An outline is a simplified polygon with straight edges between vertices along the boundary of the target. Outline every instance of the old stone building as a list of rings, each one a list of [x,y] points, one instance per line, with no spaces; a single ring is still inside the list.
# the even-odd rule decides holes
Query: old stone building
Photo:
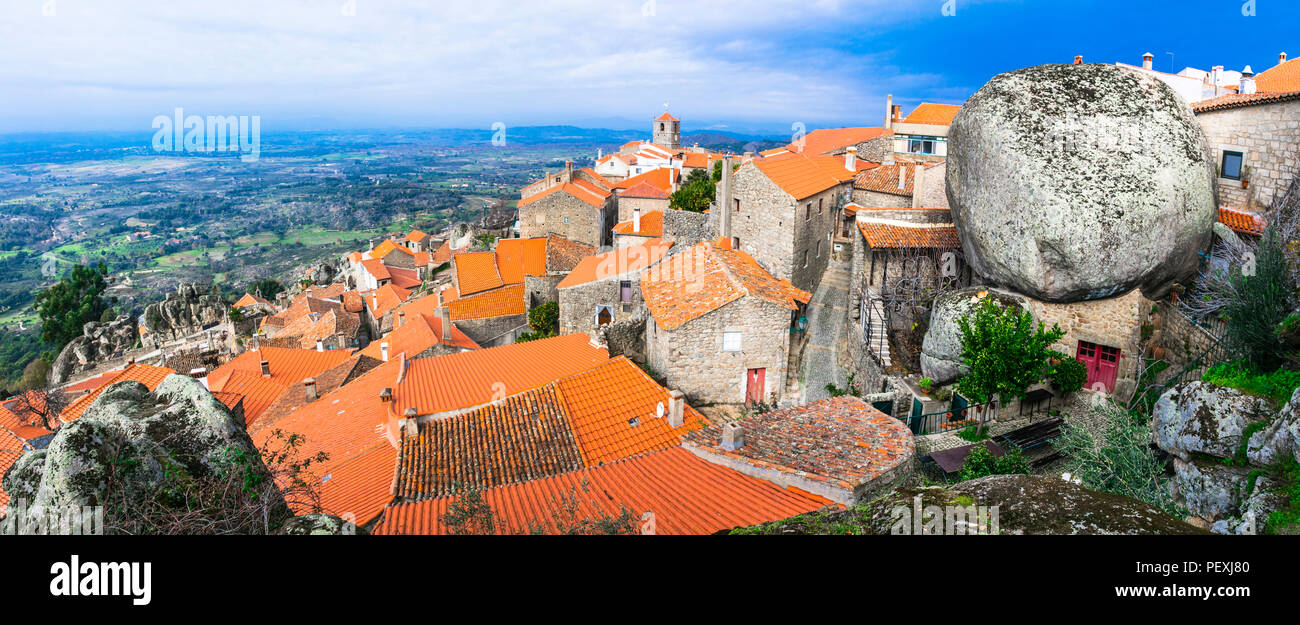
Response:
[[[585,258],[557,286],[560,311],[560,333],[582,332],[595,336],[598,329],[613,323],[622,322],[646,314],[640,286],[641,271],[661,261],[672,245],[653,238],[640,243],[617,248],[605,253]]]
[[[1215,167],[1215,182],[1219,205],[1255,212],[1267,211],[1286,190],[1300,165],[1300,90],[1289,93],[1261,93],[1228,95],[1199,102],[1192,107],[1208,141]]]
[[[566,168],[556,184],[528,194],[538,185],[525,188],[523,197],[518,203],[518,215],[521,238],[538,238],[553,234],[594,247],[610,244],[609,229],[617,219],[617,204],[609,186],[595,179],[599,177],[592,172],[573,172],[572,163],[566,163]]]
[[[653,143],[671,150],[678,150],[681,146],[681,121],[666,111],[654,120]]]
[[[888,97],[887,107],[891,113],[887,118],[886,124],[893,134],[894,153],[905,154],[929,160],[944,160],[948,153],[948,138],[950,126],[961,106],[930,103],[922,103],[906,118],[899,118],[899,107],[892,104],[892,95]]]
[[[666,376],[669,386],[682,390],[694,402],[732,404],[781,401],[786,385],[791,326],[795,315],[812,295],[765,271],[750,254],[732,248],[728,239],[700,243],[641,272],[641,292],[650,315],[646,322],[645,338],[648,366]]]
[[[854,151],[844,156],[808,156],[802,153],[792,153],[749,161],[734,172],[731,191],[724,191],[723,209],[728,214],[720,216],[719,236],[732,238],[738,249],[746,252],[775,278],[790,280],[796,288],[811,291],[816,289],[832,252],[832,236],[840,221],[840,209],[850,200],[852,181],[858,172],[876,166],[856,159]]]

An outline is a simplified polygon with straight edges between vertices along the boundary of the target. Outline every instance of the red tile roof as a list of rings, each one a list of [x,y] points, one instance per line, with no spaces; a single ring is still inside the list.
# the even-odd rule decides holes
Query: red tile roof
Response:
[[[638,272],[659,262],[666,256],[673,243],[653,238],[636,244],[622,247],[600,254],[584,258],[555,288],[567,288],[605,279],[617,278],[633,272]]]
[[[580,181],[573,183],[560,183],[520,200],[517,204],[517,208],[523,208],[529,205],[556,193],[562,192],[572,196],[596,208],[602,208],[609,193],[601,190],[590,183],[582,184],[587,181]]]
[[[913,195],[914,184],[919,165],[915,163],[896,163],[894,164],[883,164],[878,167],[858,173],[854,180],[854,188],[856,189],[909,197]],[[898,185],[900,172],[904,175],[904,185],[901,190]]]
[[[392,280],[391,284],[397,287],[408,290],[418,288],[424,283],[419,277],[417,271],[413,269],[407,269],[395,267],[390,267],[388,270],[391,276]]]
[[[525,285],[519,284],[502,287],[488,291],[458,298],[447,303],[450,315],[453,322],[526,314],[525,293]]]
[[[0,428],[0,478],[25,453],[31,450],[30,446],[21,438],[4,428]],[[0,484],[0,514],[5,511],[11,499]]]
[[[544,276],[547,272],[546,264],[548,239],[544,237],[525,239],[499,239],[494,254],[500,281],[505,284],[523,284],[525,275]],[[466,291],[462,289],[462,293],[471,293],[475,291]]]
[[[257,305],[271,305],[268,300],[246,293],[232,306],[235,308],[242,308]]]
[[[665,112],[653,121],[681,121],[676,118],[669,113]]]
[[[1221,206],[1218,210],[1218,220],[1235,232],[1261,237],[1267,225],[1263,216],[1257,214]]]
[[[173,369],[140,364],[131,364],[103,385],[91,392],[76,399],[60,412],[60,420],[65,423],[78,419],[90,405],[107,388],[113,384],[125,381],[133,381],[142,382],[151,392],[169,375],[175,373]]]
[[[796,200],[800,200],[822,192],[854,179],[856,172],[850,172],[844,166],[844,159],[837,157],[810,157],[800,153],[792,153],[753,161],[754,165],[766,176]],[[865,161],[859,161],[858,170],[867,169],[876,165]]]
[[[679,174],[674,168],[662,167],[656,169],[634,176],[625,179],[614,185],[614,189],[631,189],[645,184],[657,189],[667,195],[674,190],[674,182]]]
[[[31,440],[53,432],[43,425],[47,418],[57,427],[57,415],[49,414],[51,410],[47,402],[47,395],[44,391],[28,390],[19,396],[0,403],[0,430],[6,430],[24,440]],[[4,474],[0,469],[0,477]]]
[[[392,276],[387,266],[383,264],[381,260],[375,259],[362,260],[362,265],[363,269],[377,280],[382,280],[391,279]]]
[[[548,273],[566,273],[570,271],[583,259],[593,254],[597,251],[595,247],[567,239],[550,233],[546,238],[546,269]]]
[[[504,282],[499,270],[495,253],[490,251],[458,254],[453,257],[453,269],[459,294],[465,296],[503,286]]]
[[[796,302],[808,302],[812,294],[796,288],[788,281],[775,279],[744,251],[721,248],[713,242],[703,242],[641,272],[641,288],[644,299],[657,325],[663,330],[671,330],[747,295],[793,310],[797,308]]]
[[[498,533],[523,533],[536,526],[546,531],[556,531],[555,515],[563,516],[571,494],[577,507],[571,512],[582,519],[600,514],[617,516],[624,506],[639,519],[652,512],[655,534],[709,534],[728,529],[782,519],[819,509],[822,502],[706,461],[681,448],[672,448],[588,469],[486,490],[482,495],[499,519]],[[441,521],[454,497],[441,498],[390,506],[376,529],[375,534],[448,534]]]
[[[364,296],[364,301],[374,317],[381,318],[407,300],[411,294],[410,290],[402,288],[391,283],[382,286]]]
[[[396,359],[398,355],[404,353],[409,357],[413,357],[430,348],[443,343],[441,339],[442,322],[438,316],[402,311],[406,314],[403,325],[394,329],[380,339],[374,340],[358,353],[382,360],[382,345],[386,342],[389,346],[389,360]],[[479,349],[478,345],[453,324],[451,346],[467,349]]]
[[[640,232],[633,232],[634,221],[630,220],[617,223],[613,228],[613,232],[619,234],[623,234],[654,237],[661,237],[663,229],[663,210],[655,210],[646,212],[641,215],[640,228]]]
[[[258,420],[269,406],[279,398],[289,387],[289,382],[282,380],[277,381],[270,378],[265,378],[258,374],[238,370],[232,371],[220,389],[210,389],[214,394],[223,393],[243,397],[245,427],[250,426]]]
[[[270,380],[283,385],[297,384],[308,378],[313,378],[348,359],[351,354],[349,350],[328,350],[319,352],[313,349],[301,349],[270,347],[262,347],[261,349],[246,351],[212,371],[207,377],[209,390],[223,391],[232,373],[239,371],[261,377],[261,361],[267,361],[271,373]]]
[[[381,259],[385,258],[390,254],[394,252],[400,252],[413,257],[414,252],[409,249],[390,240],[385,240],[370,251],[371,259]]]
[[[404,240],[410,242],[416,242],[421,241],[429,237],[428,234],[416,229],[407,234]]]
[[[116,369],[82,381],[64,388],[61,392],[70,393],[74,393],[89,392],[102,386],[109,380],[118,374],[121,373],[122,369]]]
[[[1283,93],[1300,92],[1300,57],[1279,64],[1255,76],[1256,88],[1258,92],[1267,93]]]
[[[858,227],[869,246],[876,249],[955,249],[961,247],[955,227],[951,224],[914,224],[907,222],[880,222],[857,220]]]
[[[961,107],[960,105],[937,104],[931,103],[922,103],[909,115],[902,122],[912,124],[924,124],[949,126]]]
[[[1191,105],[1194,112],[1199,114],[1204,112],[1289,101],[1300,100],[1300,90],[1291,92],[1279,93],[1231,94],[1196,102]]]
[[[624,198],[663,199],[668,199],[669,195],[666,191],[648,182],[641,181],[619,193],[619,197]]]
[[[771,156],[797,152],[809,155],[828,155],[841,151],[849,146],[853,146],[885,135],[891,132],[881,127],[858,127],[854,128],[834,128],[816,129],[803,136],[802,151],[797,144],[792,143],[782,148],[764,151],[763,156]]]

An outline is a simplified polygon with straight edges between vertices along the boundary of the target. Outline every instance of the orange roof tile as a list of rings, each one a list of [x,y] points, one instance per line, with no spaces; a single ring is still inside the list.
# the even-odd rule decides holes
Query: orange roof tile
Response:
[[[921,103],[913,112],[904,119],[903,123],[918,124],[941,125],[947,126],[951,124],[953,119],[960,109],[961,105],[955,105],[928,103]]]
[[[390,240],[385,240],[371,250],[370,254],[372,259],[382,259],[394,252],[399,252],[413,256],[414,252],[409,249]]]
[[[431,264],[438,266],[451,261],[451,251],[449,242],[445,242],[435,250],[431,258]]]
[[[566,273],[570,271],[583,259],[595,253],[597,248],[549,233],[546,239],[546,259],[545,266],[547,273]]]
[[[388,268],[392,280],[391,284],[402,289],[413,289],[421,286],[423,282],[418,276],[418,272],[413,269],[407,269],[395,267]]]
[[[764,151],[762,155],[767,156],[798,152],[808,155],[829,155],[848,147],[880,137],[890,132],[881,127],[856,127],[852,128],[830,128],[816,129],[803,136],[802,150],[797,144],[792,143],[782,148]]]
[[[453,269],[459,294],[464,296],[500,287],[504,284],[498,265],[495,252],[489,252],[458,253],[453,259]]]
[[[126,381],[136,381],[144,384],[151,392],[168,376],[177,372],[169,368],[158,367],[136,363],[128,366],[121,372],[102,386],[89,393],[78,398],[66,407],[60,414],[60,420],[67,423],[79,418],[94,400],[98,398],[103,391],[113,384]]]
[[[633,272],[638,272],[659,262],[664,258],[673,244],[656,238],[652,238],[640,243],[619,248],[600,254],[584,258],[555,288],[565,288],[585,284],[599,280],[617,278]]]
[[[381,260],[375,259],[368,259],[361,262],[363,269],[377,280],[382,280],[391,279],[392,276],[387,266],[383,264]]]
[[[452,322],[526,314],[525,295],[524,284],[506,286],[468,296],[463,295],[455,300],[446,302]]]
[[[876,249],[955,249],[961,247],[955,227],[951,224],[915,224],[908,222],[882,222],[857,220],[858,227],[869,246]]]
[[[666,111],[653,121],[681,121],[676,118]]]
[[[546,531],[555,531],[555,516],[562,515],[571,494],[577,507],[571,512],[582,519],[602,514],[616,517],[624,506],[638,518],[648,512],[653,514],[655,534],[710,534],[724,530],[786,518],[822,508],[823,502],[708,462],[678,447],[579,471],[486,490],[481,494],[500,520],[498,533],[523,533],[539,527]],[[441,498],[390,506],[375,530],[375,534],[448,534],[441,521],[454,497]]]
[[[553,194],[563,192],[597,208],[602,208],[609,194],[588,183],[584,185],[584,180],[576,183],[562,183],[548,188],[518,201],[517,208],[522,208]]]
[[[669,195],[666,191],[646,181],[641,181],[619,193],[619,197],[624,198],[657,199],[668,199]]]
[[[1218,221],[1229,227],[1233,232],[1261,237],[1267,225],[1263,216],[1257,214],[1221,206],[1218,210]]]
[[[525,275],[544,276],[547,272],[547,237],[525,239],[499,239],[495,251],[497,268],[501,282],[505,284],[523,284]]]
[[[684,424],[675,428],[668,424],[669,391],[650,378],[641,368],[622,355],[600,366],[556,382],[586,467],[602,464],[681,444],[681,435],[707,426],[708,422],[694,408],[684,406]]]
[[[625,179],[614,185],[614,189],[631,189],[642,184],[647,184],[667,194],[672,192],[674,188],[674,182],[679,174],[674,168],[661,167],[656,169]]]
[[[115,376],[121,373],[122,369],[116,369],[82,381],[64,388],[61,392],[70,393],[74,393],[89,392],[102,386]]]
[[[656,323],[661,329],[670,330],[747,295],[793,310],[797,308],[796,302],[808,302],[812,294],[796,288],[788,281],[775,279],[749,255],[741,250],[724,249],[711,242],[703,242],[641,272],[641,288],[644,299]]]
[[[854,188],[857,189],[902,196],[912,196],[918,167],[917,163],[886,164],[858,173],[854,180]],[[898,184],[900,171],[904,177],[904,186],[900,189]]]
[[[440,317],[403,311],[406,315],[402,326],[396,328],[377,340],[373,340],[359,353],[382,361],[382,344],[389,344],[389,360],[396,359],[399,354],[405,353],[408,358],[416,356],[429,348],[443,343],[441,339],[442,324]],[[453,324],[451,346],[467,349],[479,349],[478,345]]]
[[[57,426],[57,415],[52,414],[45,391],[27,390],[17,397],[6,400],[0,404],[0,430],[6,430],[24,440],[31,440],[52,433],[44,424],[47,419]],[[4,471],[0,470],[0,477]]]
[[[410,242],[417,242],[425,239],[429,237],[428,234],[416,229],[407,234],[404,240]]]
[[[210,389],[217,393],[224,393],[242,396],[244,409],[245,427],[250,426],[260,418],[266,409],[282,395],[290,387],[287,381],[265,378],[260,375],[244,371],[235,370],[230,373],[221,389]]]
[[[300,349],[273,347],[264,347],[260,349],[247,351],[235,357],[228,362],[215,369],[207,376],[208,388],[215,391],[226,391],[225,387],[233,372],[240,371],[261,377],[261,361],[267,360],[271,375],[269,379],[283,385],[297,384],[308,378],[312,378],[348,359],[352,354],[347,350],[335,350],[317,351],[313,349]]]
[[[15,462],[25,453],[31,450],[30,446],[22,439],[4,428],[0,428],[0,476],[4,475]],[[0,511],[5,511],[10,500],[9,496],[0,485]]]
[[[232,306],[235,308],[242,308],[261,304],[262,305],[270,305],[269,301],[247,293],[246,293]]]
[[[407,408],[413,408],[422,416],[478,406],[589,369],[608,360],[608,352],[604,349],[591,347],[589,335],[578,333],[539,340],[410,361],[403,382],[393,389],[393,412],[401,416]]]
[[[1211,111],[1290,101],[1295,100],[1300,100],[1300,90],[1295,91],[1276,93],[1231,94],[1200,101],[1192,104],[1193,111],[1198,114]]]
[[[364,301],[374,317],[381,318],[407,300],[411,294],[410,290],[402,288],[391,283],[380,287],[364,296]]]
[[[1281,93],[1300,92],[1300,58],[1286,61],[1256,75],[1255,80],[1257,92],[1266,93]]]
[[[853,180],[856,174],[845,169],[843,159],[836,157],[809,157],[799,153],[792,153],[754,161],[754,165],[766,176],[797,201],[832,188],[849,180]],[[868,163],[862,162],[858,169],[867,169]]]
[[[663,214],[662,210],[646,211],[640,218],[640,232],[633,232],[634,220],[630,220],[617,223],[613,228],[613,232],[620,234],[624,234],[654,237],[661,237],[663,229]]]

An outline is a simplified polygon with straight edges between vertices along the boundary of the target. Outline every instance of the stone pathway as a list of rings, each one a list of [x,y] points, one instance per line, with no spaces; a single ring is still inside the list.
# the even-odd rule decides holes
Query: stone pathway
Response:
[[[801,395],[802,402],[816,401],[830,397],[825,388],[827,383],[833,383],[842,388],[847,385],[846,371],[838,365],[836,350],[842,333],[848,304],[850,273],[850,264],[846,261],[831,261],[807,309],[807,328],[808,342],[803,351]]]

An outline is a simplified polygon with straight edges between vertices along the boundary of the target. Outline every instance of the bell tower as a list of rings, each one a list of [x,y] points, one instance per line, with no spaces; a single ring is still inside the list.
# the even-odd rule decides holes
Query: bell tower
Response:
[[[680,120],[674,117],[666,111],[652,122],[652,143],[674,150],[680,149],[681,138],[680,129]]]

